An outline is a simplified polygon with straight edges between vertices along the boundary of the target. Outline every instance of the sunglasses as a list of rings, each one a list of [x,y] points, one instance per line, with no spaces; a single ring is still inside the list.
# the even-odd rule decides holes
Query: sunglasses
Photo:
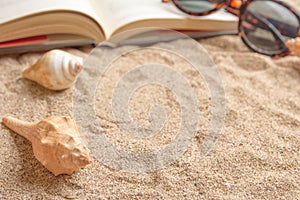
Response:
[[[175,6],[184,13],[195,16],[200,16],[207,15],[216,11],[225,6],[226,10],[234,14],[239,16],[238,30],[239,35],[247,46],[254,51],[268,56],[279,57],[289,55],[295,55],[300,57],[300,33],[299,29],[300,25],[300,15],[298,11],[282,1],[276,0],[162,0],[162,2],[167,2],[172,1]]]

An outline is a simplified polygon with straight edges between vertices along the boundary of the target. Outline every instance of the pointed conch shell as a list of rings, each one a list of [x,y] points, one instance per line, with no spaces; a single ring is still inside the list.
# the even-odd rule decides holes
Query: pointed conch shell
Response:
[[[88,150],[83,144],[80,138],[80,134],[77,128],[76,124],[71,118],[62,116],[63,117],[59,117],[54,116],[45,119],[41,121],[36,124],[22,121],[11,117],[4,117],[2,121],[4,125],[21,135],[27,139],[32,143],[33,151],[36,158],[50,171],[56,176],[60,174],[66,174],[70,175],[74,172],[84,167],[91,162],[91,158]]]
[[[43,55],[35,64],[24,69],[21,75],[26,78],[36,82],[45,87],[52,90],[62,90],[71,87],[76,80],[77,76],[82,69],[83,65],[83,59],[77,56],[72,55],[64,51],[60,50],[51,50]]]
[[[300,57],[300,39],[299,37],[297,38],[291,39],[286,42],[286,46],[288,47],[291,52],[293,52],[294,55]]]

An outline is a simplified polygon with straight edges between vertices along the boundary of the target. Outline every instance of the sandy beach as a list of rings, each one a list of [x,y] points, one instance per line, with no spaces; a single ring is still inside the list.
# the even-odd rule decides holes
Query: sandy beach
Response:
[[[55,176],[45,168],[35,159],[30,142],[0,124],[0,199],[146,199],[292,199],[300,199],[300,162],[300,58],[291,56],[275,59],[255,53],[248,49],[237,35],[227,35],[197,40],[206,50],[214,63],[222,81],[225,94],[225,121],[219,137],[207,156],[200,158],[201,148],[212,117],[212,100],[205,81],[201,75],[194,72],[190,65],[174,54],[145,50],[125,56],[114,62],[99,82],[95,100],[95,109],[104,135],[113,144],[128,152],[154,152],[168,144],[176,137],[180,124],[180,105],[172,91],[159,85],[152,84],[137,88],[128,103],[133,120],[141,127],[151,125],[151,117],[149,113],[152,104],[161,105],[164,109],[168,120],[162,130],[149,139],[133,139],[122,133],[112,115],[111,101],[113,88],[120,78],[139,64],[156,61],[172,67],[186,79],[196,97],[200,114],[195,135],[188,148],[178,160],[155,171],[144,173],[132,173],[117,170],[105,165],[94,157],[93,162],[70,176],[64,175]],[[0,56],[0,117],[9,116],[32,122],[36,122],[49,116],[62,115],[73,116],[73,87],[60,92],[50,91],[33,82],[20,77],[23,68],[34,63],[44,53],[40,52],[4,56]],[[76,49],[64,49],[73,54],[86,58],[93,48],[87,47]],[[185,49],[191,55],[197,57],[197,53],[185,45],[183,41],[174,41],[171,46],[175,52],[177,48]],[[294,5],[299,6],[298,0]]]

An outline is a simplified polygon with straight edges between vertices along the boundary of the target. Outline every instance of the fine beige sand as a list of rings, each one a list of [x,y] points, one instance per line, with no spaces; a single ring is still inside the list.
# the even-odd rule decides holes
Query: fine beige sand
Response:
[[[117,81],[135,65],[156,61],[169,66],[185,77],[197,99],[200,116],[195,137],[182,157],[176,161],[153,172],[143,173],[130,173],[117,170],[103,164],[94,157],[93,162],[83,169],[70,176],[62,175],[56,177],[39,163],[33,155],[31,144],[24,138],[9,130],[2,123],[0,127],[0,199],[292,199],[300,199],[300,74],[300,58],[289,56],[275,60],[269,57],[251,52],[243,43],[238,36],[219,36],[198,41],[208,52],[214,62],[222,80],[225,92],[226,108],[225,124],[217,141],[208,155],[200,159],[201,148],[211,120],[211,97],[203,77],[195,72],[189,64],[174,54],[145,50],[125,56],[114,62],[99,83],[95,99],[95,111],[104,135],[115,145],[128,152],[153,152],[170,143],[175,137],[180,125],[180,106],[171,90],[159,85],[151,84],[137,89],[128,103],[133,120],[142,127],[151,125],[151,118],[148,114],[151,104],[160,104],[165,110],[168,120],[162,130],[149,139],[132,139],[119,130],[117,121],[113,119],[111,112],[112,91]],[[11,116],[24,120],[36,122],[46,117],[56,115],[73,115],[72,103],[73,88],[59,92],[50,91],[20,76],[20,72],[24,67],[34,63],[43,53],[26,53],[28,54],[0,56],[0,117]],[[169,44],[175,51],[179,48],[184,49],[191,55],[196,57],[200,55],[186,46],[184,41],[176,41]],[[71,53],[86,58],[92,49],[88,47],[79,49],[65,49]]]

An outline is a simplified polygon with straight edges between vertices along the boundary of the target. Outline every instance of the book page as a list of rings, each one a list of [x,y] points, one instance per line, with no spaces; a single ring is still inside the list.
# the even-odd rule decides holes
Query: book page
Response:
[[[82,13],[91,17],[99,23],[99,20],[97,15],[93,8],[90,4],[88,0],[0,0],[0,5],[1,9],[0,16],[0,24],[19,18],[30,15],[42,12],[53,11],[63,10],[74,11]]]
[[[197,20],[201,19],[210,20],[233,21],[238,21],[237,17],[223,10],[217,12],[206,16],[197,17],[188,15],[184,13],[179,10],[171,3],[162,3],[161,0],[128,0],[124,1],[116,0],[90,0],[92,5],[101,19],[103,24],[103,28],[107,36],[113,35],[111,34],[121,27],[136,21],[142,20],[153,19],[193,19]]]

